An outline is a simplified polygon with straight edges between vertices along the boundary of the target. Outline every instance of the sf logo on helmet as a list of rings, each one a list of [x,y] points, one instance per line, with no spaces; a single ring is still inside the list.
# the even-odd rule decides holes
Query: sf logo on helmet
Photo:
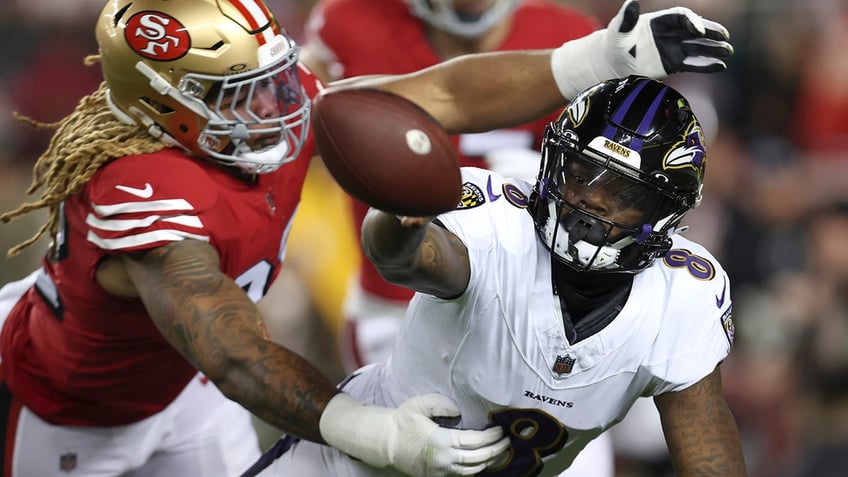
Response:
[[[177,59],[186,54],[190,47],[190,38],[185,27],[174,18],[164,13],[149,11],[135,13],[128,21],[124,31],[125,39],[134,51],[147,58],[159,61],[169,61]]]

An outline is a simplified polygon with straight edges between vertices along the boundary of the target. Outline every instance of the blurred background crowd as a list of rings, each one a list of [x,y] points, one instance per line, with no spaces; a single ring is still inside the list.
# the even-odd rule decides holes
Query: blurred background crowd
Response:
[[[687,236],[704,244],[720,259],[733,281],[736,334],[734,349],[722,370],[727,395],[740,426],[751,477],[848,476],[848,53],[848,0],[641,0],[643,12],[680,4],[728,26],[736,52],[727,72],[716,75],[680,75],[667,80],[690,99],[710,141],[704,203],[687,217]],[[26,198],[33,163],[46,146],[51,133],[29,127],[13,117],[13,111],[43,122],[57,121],[73,109],[78,99],[100,84],[100,68],[83,66],[82,57],[97,52],[92,27],[104,0],[6,0],[0,6],[0,209],[7,212]],[[331,376],[341,377],[341,367],[334,352],[340,302],[355,256],[322,288],[305,267],[316,266],[310,254],[352,246],[334,239],[331,225],[312,220],[295,224],[289,270],[280,277],[287,292],[284,308],[290,317],[272,325],[273,332],[289,346],[315,360]],[[632,422],[616,446],[619,477],[663,477],[669,474],[664,446],[647,445]],[[310,0],[268,0],[280,21],[297,40],[302,40],[304,22],[314,2]],[[46,243],[28,248],[16,257],[0,259],[0,284],[22,277],[37,266]],[[35,212],[0,228],[0,251],[33,236],[45,217]],[[620,7],[620,0],[559,0],[607,22]],[[319,242],[298,245],[297,235],[326,238]],[[331,190],[333,183],[325,183],[318,190]]]

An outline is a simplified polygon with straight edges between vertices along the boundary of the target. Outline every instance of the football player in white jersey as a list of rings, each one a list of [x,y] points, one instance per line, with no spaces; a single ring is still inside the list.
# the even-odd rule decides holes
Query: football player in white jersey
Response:
[[[657,80],[634,76],[602,82],[580,93],[548,129],[542,149],[542,163],[535,185],[477,168],[463,168],[464,194],[458,209],[435,218],[399,217],[372,209],[363,224],[363,248],[385,278],[416,290],[390,360],[359,369],[342,384],[344,391],[364,401],[397,407],[413,396],[436,392],[451,398],[462,412],[456,428],[482,429],[500,425],[511,439],[511,450],[479,476],[552,476],[564,470],[587,443],[620,421],[639,396],[652,396],[661,415],[668,447],[678,476],[746,476],[746,470],[737,427],[722,394],[720,365],[731,349],[733,334],[728,274],[704,247],[681,236],[680,219],[699,203],[706,160],[702,130],[685,97]],[[340,476],[394,475],[388,469],[375,469],[332,448],[301,440],[279,458],[265,475]]]

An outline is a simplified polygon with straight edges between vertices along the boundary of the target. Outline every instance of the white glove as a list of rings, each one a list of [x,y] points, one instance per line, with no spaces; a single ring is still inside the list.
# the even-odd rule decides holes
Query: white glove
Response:
[[[496,460],[499,455],[509,447],[509,438],[504,436],[501,427],[493,427],[482,431],[472,430],[461,430],[439,427],[431,418],[457,419],[461,412],[450,399],[438,394],[430,394],[411,398],[396,409],[387,408],[365,404],[344,393],[339,393],[330,400],[320,419],[320,429],[322,436],[328,444],[375,467],[391,466],[409,475],[416,476],[472,475],[479,473]]]
[[[686,7],[676,7],[639,15],[639,4],[637,0],[626,0],[619,11],[606,28],[579,39],[567,42],[552,52],[551,68],[558,87],[566,99],[571,99],[583,89],[605,80],[633,75],[639,75],[657,79],[678,72],[717,72],[726,69],[724,59],[733,54],[733,47],[728,41],[729,33],[725,27],[718,23],[701,17]]]

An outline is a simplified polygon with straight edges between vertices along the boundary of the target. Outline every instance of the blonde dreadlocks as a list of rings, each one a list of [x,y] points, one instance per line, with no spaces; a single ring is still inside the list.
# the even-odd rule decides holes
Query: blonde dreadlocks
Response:
[[[45,187],[38,201],[23,203],[16,209],[0,215],[0,222],[7,223],[34,210],[49,208],[48,221],[29,239],[9,249],[6,256],[13,256],[36,241],[46,232],[54,238],[58,232],[60,204],[68,197],[79,192],[101,166],[111,160],[127,155],[153,153],[168,147],[138,126],[121,123],[111,113],[106,100],[108,89],[104,81],[92,94],[82,98],[73,112],[57,123],[43,123],[16,114],[19,120],[38,128],[56,129],[47,149],[38,159],[33,169],[33,180],[26,194],[31,195],[40,188]],[[55,257],[57,245],[55,239],[50,246],[48,256]],[[97,61],[97,57],[88,57],[86,63]]]

